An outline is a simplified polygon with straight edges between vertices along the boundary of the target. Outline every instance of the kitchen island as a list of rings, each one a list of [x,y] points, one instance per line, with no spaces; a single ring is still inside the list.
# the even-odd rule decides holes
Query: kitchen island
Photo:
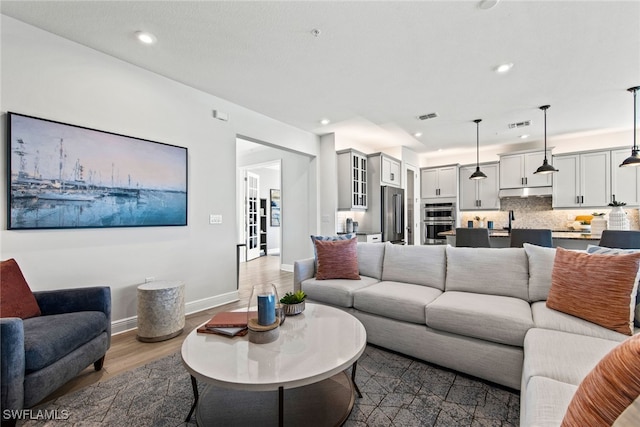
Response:
[[[586,249],[589,244],[594,245],[598,245],[601,236],[580,231],[558,230],[552,230],[553,246],[568,249]],[[491,246],[495,248],[502,248],[510,246],[510,234],[508,230],[498,229],[491,229],[489,232]],[[446,237],[448,245],[455,246],[455,230],[439,233],[439,236]]]

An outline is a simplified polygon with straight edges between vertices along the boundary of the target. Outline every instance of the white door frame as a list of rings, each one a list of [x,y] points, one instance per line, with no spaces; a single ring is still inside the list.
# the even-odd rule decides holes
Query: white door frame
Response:
[[[411,164],[405,163],[406,167],[404,178],[406,182],[406,170],[411,170],[414,175],[414,181],[413,186],[414,190],[413,201],[408,200],[409,194],[405,191],[406,203],[406,206],[409,206],[409,203],[413,203],[413,209],[414,215],[412,227],[412,232],[413,240],[412,244],[417,245],[421,245],[420,232],[420,222],[421,218],[420,205],[420,189],[419,168]],[[408,218],[405,218],[405,224],[408,224]],[[405,190],[407,189],[407,184],[405,182]],[[405,215],[407,215],[408,208],[405,212]]]

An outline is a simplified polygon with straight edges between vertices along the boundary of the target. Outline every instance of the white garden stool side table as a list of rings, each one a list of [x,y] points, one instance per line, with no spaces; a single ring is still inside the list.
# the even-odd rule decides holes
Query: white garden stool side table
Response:
[[[185,323],[184,283],[180,281],[152,281],[138,286],[137,291],[137,324],[138,328],[137,335],[138,340],[144,342],[156,342],[170,339],[182,333]]]

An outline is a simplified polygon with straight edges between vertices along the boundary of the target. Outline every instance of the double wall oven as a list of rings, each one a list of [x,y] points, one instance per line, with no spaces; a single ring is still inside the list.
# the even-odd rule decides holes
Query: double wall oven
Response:
[[[454,230],[456,225],[456,207],[455,203],[435,203],[433,204],[423,204],[423,244],[427,245],[446,244],[446,237],[437,235],[442,232]]]

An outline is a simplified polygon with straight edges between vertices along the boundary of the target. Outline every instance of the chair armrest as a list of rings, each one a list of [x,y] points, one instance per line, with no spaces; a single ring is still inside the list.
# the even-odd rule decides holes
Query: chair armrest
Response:
[[[65,289],[46,291],[37,291],[33,293],[37,301],[43,316],[50,315],[83,311],[100,311],[105,313],[110,320],[111,308],[111,296],[109,287],[88,287],[84,288]]]
[[[2,420],[5,421],[4,412],[5,409],[23,409],[24,400],[25,349],[24,344],[24,331],[22,318],[0,318],[0,371],[1,393],[1,403],[0,407],[4,410]]]
[[[315,258],[309,258],[294,262],[294,291],[301,290],[301,282],[308,279],[315,277]]]

